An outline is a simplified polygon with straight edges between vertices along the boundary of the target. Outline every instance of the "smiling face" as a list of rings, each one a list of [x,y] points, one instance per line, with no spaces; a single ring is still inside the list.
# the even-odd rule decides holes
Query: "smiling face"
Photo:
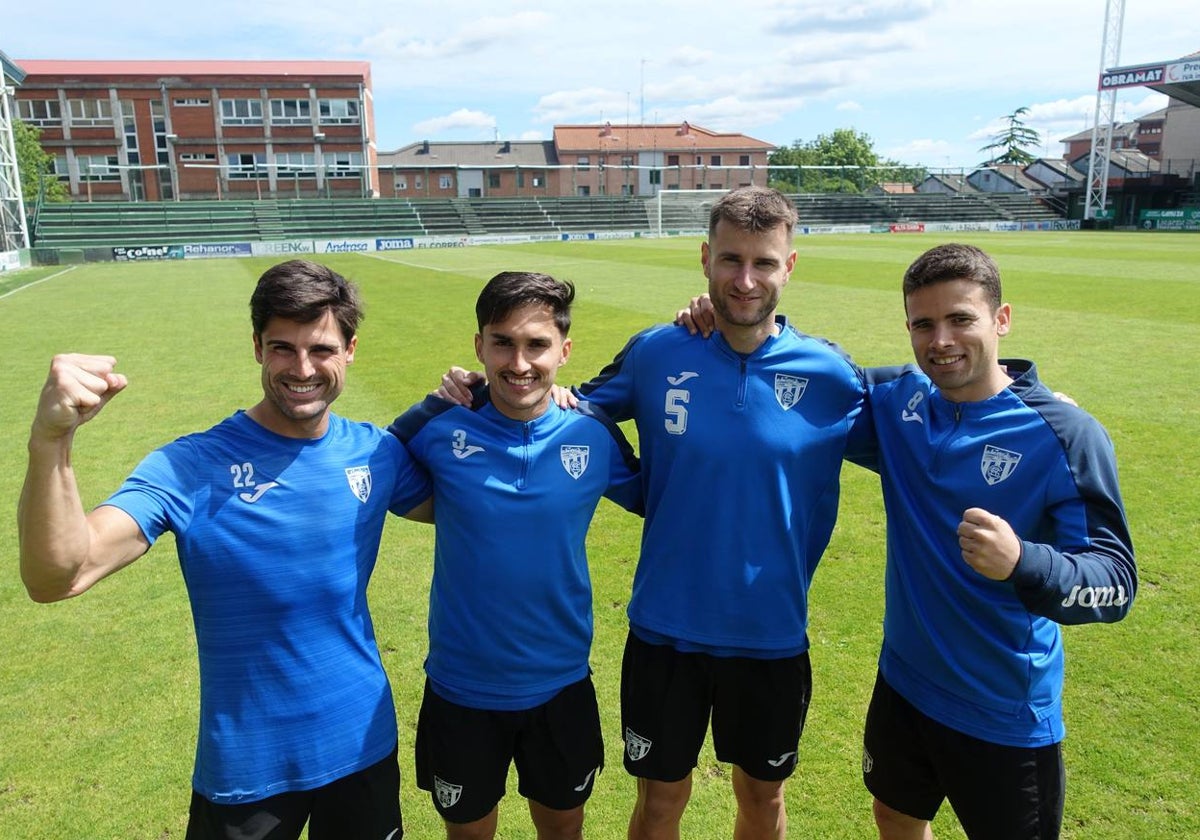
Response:
[[[548,409],[550,400],[550,388],[554,384],[558,368],[567,362],[572,342],[563,335],[555,319],[554,311],[549,305],[536,303],[516,307],[501,321],[484,325],[480,334],[475,337],[476,356],[484,367],[489,386],[491,401],[502,414],[511,419],[525,421],[538,417]]]
[[[278,317],[271,318],[260,334],[254,336],[255,356],[261,367],[264,399],[249,411],[250,417],[264,427],[280,435],[297,438],[314,438],[322,436],[327,428],[329,408],[343,390],[347,367],[354,359],[357,335],[346,341],[332,312],[327,311],[322,317],[312,323],[302,323]]]
[[[956,402],[980,401],[1001,392],[1011,381],[998,363],[999,341],[1010,330],[1011,310],[1007,303],[994,308],[983,286],[970,280],[956,279],[932,283],[909,292],[905,299],[908,328],[915,358],[922,371],[937,385],[946,399]]]
[[[797,256],[792,248],[789,228],[784,223],[760,232],[742,229],[722,218],[702,245],[701,257],[718,328],[733,348],[741,352],[752,352],[773,331],[775,313],[783,288],[788,281]]]

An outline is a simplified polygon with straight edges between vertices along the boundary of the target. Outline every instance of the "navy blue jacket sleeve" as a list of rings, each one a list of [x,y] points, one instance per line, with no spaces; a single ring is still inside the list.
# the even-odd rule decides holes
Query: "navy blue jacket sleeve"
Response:
[[[1050,527],[1056,530],[1065,522],[1084,522],[1085,538],[1062,539],[1054,533],[1023,541],[1021,558],[1010,579],[1019,598],[1031,612],[1065,624],[1118,621],[1126,615],[1132,605],[1137,586],[1137,570],[1133,546],[1120,493],[1115,455],[1110,439],[1100,424],[1083,411],[1056,400],[1047,392],[1037,400],[1028,400],[1055,430],[1063,446],[1077,491],[1077,499],[1060,501],[1048,509]]]

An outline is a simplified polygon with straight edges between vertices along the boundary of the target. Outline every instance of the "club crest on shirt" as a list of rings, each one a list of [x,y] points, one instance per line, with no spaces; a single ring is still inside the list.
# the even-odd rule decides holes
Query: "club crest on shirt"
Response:
[[[366,503],[370,495],[372,486],[372,478],[369,466],[346,467],[345,472],[350,487],[355,496],[362,502]]]
[[[786,374],[776,374],[774,386],[775,396],[779,404],[785,411],[790,409],[801,399],[805,392],[809,379]]]
[[[981,461],[981,473],[989,485],[995,485],[1007,479],[1012,475],[1021,459],[1021,454],[990,445],[986,445],[984,449]]]
[[[590,447],[585,445],[561,445],[560,450],[560,460],[565,470],[573,479],[577,479],[586,471],[588,464]]]
[[[434,775],[435,793],[439,803],[444,808],[451,808],[459,801],[462,791],[462,785],[457,785],[449,783]]]
[[[632,761],[636,761],[646,756],[649,752],[652,746],[652,741],[637,734],[630,729],[626,727],[624,738],[625,746],[628,757]]]

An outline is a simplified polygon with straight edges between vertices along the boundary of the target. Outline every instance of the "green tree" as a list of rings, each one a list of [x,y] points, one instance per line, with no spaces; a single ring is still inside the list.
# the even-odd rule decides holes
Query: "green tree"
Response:
[[[67,187],[53,175],[53,156],[44,151],[39,142],[41,131],[36,127],[19,120],[13,122],[13,130],[16,158],[20,174],[22,195],[27,211],[31,211],[36,203],[40,188],[45,190],[44,200],[53,201],[64,201],[69,199]]]
[[[781,148],[770,154],[768,165],[780,167],[802,167],[796,171],[783,170],[772,172],[771,185],[784,192],[859,192],[879,182],[882,174],[878,167],[900,167],[897,163],[880,158],[869,135],[849,128],[839,128],[828,134],[823,134],[810,141],[795,140],[790,147]],[[824,167],[820,169],[804,169],[803,167]]]
[[[1029,151],[1030,148],[1037,149],[1041,144],[1041,136],[1036,130],[1026,125],[1021,118],[1030,111],[1028,107],[1021,107],[1005,117],[1007,126],[992,136],[992,142],[983,147],[978,151],[993,154],[981,165],[1009,164],[1026,165],[1036,160],[1037,156]]]

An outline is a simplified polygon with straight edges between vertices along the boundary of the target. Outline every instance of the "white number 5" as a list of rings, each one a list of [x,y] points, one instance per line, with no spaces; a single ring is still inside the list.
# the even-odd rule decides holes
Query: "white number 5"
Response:
[[[665,428],[668,433],[681,436],[686,431],[688,414],[686,406],[690,399],[690,392],[682,389],[671,389],[666,392],[665,403],[665,412],[667,416],[665,420]]]

